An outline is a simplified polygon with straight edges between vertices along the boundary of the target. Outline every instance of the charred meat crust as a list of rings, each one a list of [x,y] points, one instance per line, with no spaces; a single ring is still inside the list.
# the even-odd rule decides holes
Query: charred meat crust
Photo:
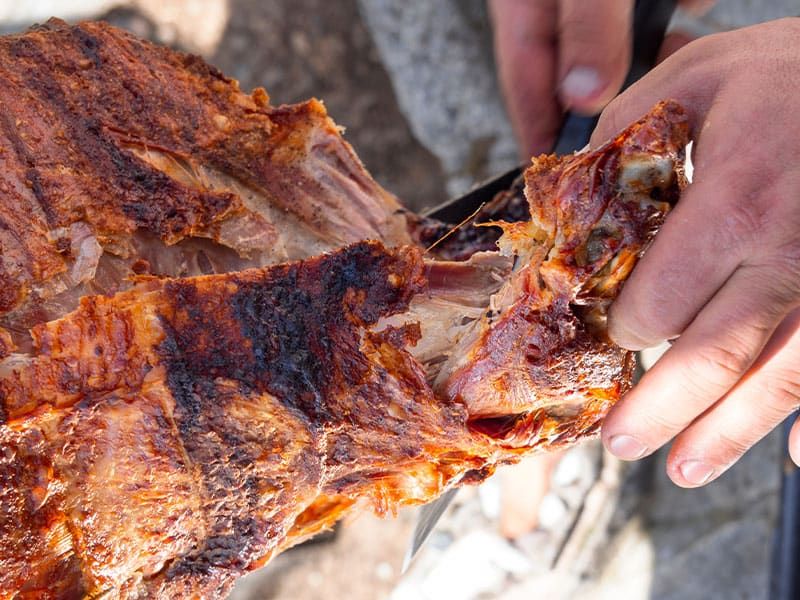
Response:
[[[137,288],[110,298],[88,298],[69,317],[36,329],[37,355],[2,381],[2,408],[10,417],[0,428],[0,439],[7,450],[0,458],[0,480],[5,501],[0,508],[0,531],[24,525],[11,539],[15,554],[0,556],[5,566],[0,590],[24,589],[24,582],[56,577],[68,587],[67,598],[82,590],[171,595],[222,595],[237,575],[313,528],[307,513],[295,527],[294,522],[319,495],[341,498],[321,520],[329,522],[355,499],[371,499],[378,511],[434,494],[464,469],[482,462],[465,425],[464,409],[435,400],[423,373],[404,348],[419,336],[413,325],[370,333],[377,320],[405,310],[411,298],[426,287],[421,251],[411,246],[390,252],[377,242],[363,242],[330,255],[266,269],[180,280],[144,279]],[[29,538],[37,561],[32,568],[21,544]],[[124,504],[135,520],[121,525],[116,511]],[[414,492],[405,488],[406,469],[413,474]],[[39,497],[45,505],[32,512],[28,508]],[[55,549],[47,543],[56,535],[61,536]]]
[[[130,239],[137,232],[149,233],[169,245],[198,236],[226,242],[224,224],[234,219],[247,219],[264,232],[271,226],[252,204],[258,200],[285,214],[291,226],[329,250],[361,239],[378,238],[394,243],[410,243],[399,202],[373,182],[318,100],[274,108],[262,88],[245,95],[236,84],[200,58],[153,45],[103,23],[82,23],[72,26],[54,19],[25,33],[0,38],[0,198],[0,247],[1,315],[20,305],[29,293],[70,268],[69,241],[56,233],[81,221],[107,252],[129,254]],[[157,152],[186,174],[162,170],[142,155]],[[234,184],[223,189],[203,175],[207,171]],[[267,237],[258,251],[268,256],[272,249]],[[309,256],[296,251],[288,259]],[[234,247],[246,253],[254,249]]]
[[[164,292],[171,300],[174,313],[162,316],[167,334],[160,356],[167,365],[173,393],[177,398],[192,397],[178,381],[223,377],[236,381],[246,389],[273,394],[316,425],[342,417],[328,397],[333,393],[344,393],[364,381],[367,365],[356,361],[361,343],[360,330],[375,324],[379,318],[405,310],[412,297],[425,286],[420,251],[408,247],[391,256],[378,244],[358,244],[317,261],[274,267],[258,278],[231,275],[225,277],[226,287],[220,292],[217,280],[172,280],[165,285]]]

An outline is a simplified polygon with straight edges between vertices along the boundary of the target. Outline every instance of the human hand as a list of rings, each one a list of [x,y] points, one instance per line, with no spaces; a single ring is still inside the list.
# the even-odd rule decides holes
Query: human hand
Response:
[[[494,28],[495,53],[499,75],[512,123],[518,136],[522,153],[526,157],[550,151],[561,124],[564,110],[569,109],[584,114],[596,114],[619,92],[630,66],[632,39],[631,25],[634,0],[490,0],[489,6]],[[714,2],[707,0],[682,0],[681,5],[694,11],[702,11]],[[675,43],[664,43],[670,48],[676,47]]]
[[[621,459],[645,457],[675,437],[666,465],[670,478],[679,486],[695,487],[715,479],[741,457],[743,453],[800,406],[800,115],[796,109],[800,90],[800,19],[792,18],[704,38],[685,46],[606,107],[592,140],[600,143],[663,98],[673,98],[688,108],[694,141],[694,178],[609,312],[609,334],[622,346],[638,350],[662,340],[677,338],[669,350],[609,414],[601,431],[606,447]],[[794,424],[788,445],[794,461],[800,465],[800,425]]]

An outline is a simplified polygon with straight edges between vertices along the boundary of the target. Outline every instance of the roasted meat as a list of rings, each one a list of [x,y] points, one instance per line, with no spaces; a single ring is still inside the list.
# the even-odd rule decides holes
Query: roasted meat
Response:
[[[116,292],[133,273],[181,276],[227,271],[307,257],[364,239],[380,239],[395,245],[412,242],[403,207],[371,178],[317,100],[290,106],[272,107],[264,90],[243,94],[235,83],[198,58],[155,46],[101,23],[86,23],[73,28],[54,20],[29,32],[0,39],[0,237],[0,326],[7,329],[16,344],[26,347],[27,327],[72,311],[83,294]]]
[[[0,359],[0,598],[208,598],[224,596],[237,577],[365,504],[380,514],[431,500],[451,486],[481,482],[500,464],[515,461],[526,452],[566,445],[596,432],[604,414],[630,383],[631,356],[605,339],[605,311],[679,194],[688,125],[681,107],[665,101],[609,143],[588,154],[536,158],[525,174],[526,211],[501,197],[486,215],[512,218],[483,224],[503,232],[496,251],[478,231],[461,234],[438,256],[424,249],[437,224],[410,213],[371,179],[318,101],[273,108],[262,90],[249,95],[201,60],[147,44],[104,24],[51,22],[22,35],[0,38]]]

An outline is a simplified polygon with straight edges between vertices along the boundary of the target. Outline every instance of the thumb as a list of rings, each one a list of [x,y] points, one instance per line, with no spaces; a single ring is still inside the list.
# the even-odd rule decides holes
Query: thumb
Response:
[[[623,83],[630,64],[632,48],[632,0],[564,0],[560,3],[559,22],[559,75],[561,100],[565,106],[578,112],[589,114],[597,113],[617,94]]]

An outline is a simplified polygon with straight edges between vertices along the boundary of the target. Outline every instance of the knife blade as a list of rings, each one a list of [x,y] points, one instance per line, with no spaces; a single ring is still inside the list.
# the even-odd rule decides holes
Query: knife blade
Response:
[[[654,66],[668,26],[677,4],[677,0],[636,0],[633,22],[633,54],[631,66],[622,89],[626,89],[638,80]],[[485,203],[493,199],[497,193],[509,189],[513,183],[524,171],[525,166],[520,166],[480,184],[462,196],[448,201],[424,214],[447,223],[456,224],[475,212]],[[401,573],[405,573],[435,528],[437,523],[457,494],[458,488],[450,488],[436,500],[421,507],[406,552]],[[587,145],[600,116],[586,116],[568,112],[565,116],[552,151],[558,155],[578,151]]]
[[[420,549],[434,529],[436,525],[458,492],[458,488],[451,488],[434,501],[422,506],[420,509],[413,533],[405,555],[402,568],[401,573],[405,573]]]

